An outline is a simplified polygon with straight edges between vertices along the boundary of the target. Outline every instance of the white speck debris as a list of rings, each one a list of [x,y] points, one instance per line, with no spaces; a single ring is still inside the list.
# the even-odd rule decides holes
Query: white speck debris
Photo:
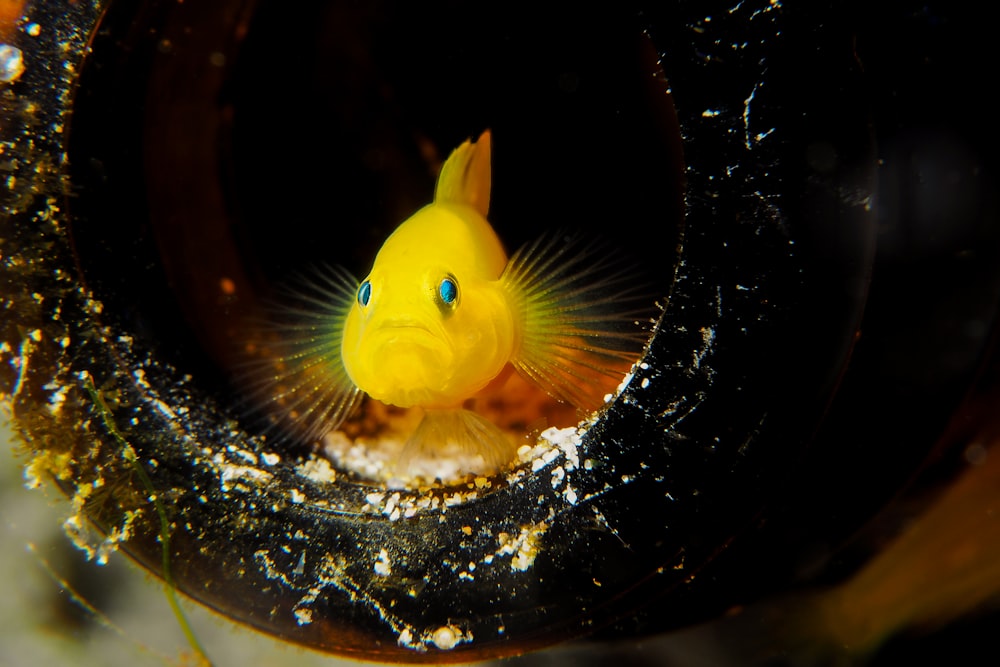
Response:
[[[241,466],[230,464],[217,460],[216,463],[220,464],[221,470],[221,485],[224,491],[229,491],[232,486],[234,481],[239,482],[239,480],[252,480],[257,483],[267,483],[272,477],[271,473],[255,468],[247,466]]]
[[[702,336],[704,346],[710,346],[714,341],[715,337],[715,333],[713,328],[709,327],[703,327],[699,330]]]
[[[392,494],[386,502],[381,512],[391,520],[389,521],[394,521],[400,518],[401,512],[399,505],[401,494],[397,492]]]
[[[769,130],[756,134],[754,138],[757,143],[761,142],[765,138],[775,131],[776,128],[770,128]]]
[[[322,458],[311,458],[297,467],[296,471],[300,474],[318,483],[330,483],[336,480],[336,472],[327,460]]]
[[[624,377],[621,382],[618,386],[616,391],[616,395],[621,394],[624,390],[629,384],[634,376],[634,370],[627,373]]]
[[[59,415],[68,393],[69,387],[67,384],[54,390],[50,396],[48,408],[51,414],[55,416]]]
[[[293,574],[297,576],[301,576],[305,570],[306,556],[306,552],[302,551],[299,558],[298,562],[293,570]]]
[[[498,538],[500,546],[495,555],[500,556],[514,554],[511,563],[511,569],[517,571],[525,571],[532,566],[540,548],[540,541],[548,526],[544,521],[536,524],[521,527],[519,534],[515,536],[507,533],[499,533]]]
[[[713,328],[709,327],[702,327],[700,331],[702,338],[702,347],[692,353],[693,363],[695,368],[700,368],[703,361],[710,351],[715,341],[715,332]]]
[[[294,610],[294,614],[298,625],[307,625],[312,623],[312,609],[304,607],[299,607]]]
[[[258,465],[258,457],[251,451],[230,447],[229,449],[234,455],[239,457],[251,465]]]
[[[9,83],[18,79],[24,71],[24,63],[22,51],[15,46],[8,44],[0,44],[0,83]]]
[[[571,471],[579,467],[578,446],[580,443],[580,434],[576,428],[565,428],[561,429],[553,428],[549,428],[541,434],[541,437],[547,440],[560,449],[564,455],[566,460],[565,465],[566,469]]]
[[[381,576],[389,576],[391,573],[391,563],[387,549],[382,548],[379,553],[373,568],[375,573]]]
[[[413,636],[409,628],[404,628],[399,634],[397,641],[397,645],[409,648],[414,648]]]
[[[452,650],[464,637],[462,631],[458,628],[452,625],[438,627],[431,635],[431,641],[436,648],[443,650]]]
[[[552,470],[552,477],[551,482],[553,489],[557,489],[561,485],[565,478],[565,471],[562,466],[558,466]]]
[[[550,427],[541,433],[537,444],[533,447],[525,445],[518,449],[518,461],[522,464],[530,464],[530,471],[536,472],[552,464],[556,463],[551,472],[551,484],[553,489],[561,492],[563,498],[569,505],[575,505],[578,501],[577,493],[570,483],[572,479],[570,473],[580,467],[579,449],[582,435],[580,426],[563,428]],[[508,477],[508,483],[516,483],[523,471],[518,471]]]

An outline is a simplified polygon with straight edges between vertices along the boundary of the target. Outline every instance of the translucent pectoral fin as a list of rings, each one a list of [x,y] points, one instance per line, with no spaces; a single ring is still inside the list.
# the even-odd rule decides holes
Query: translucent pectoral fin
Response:
[[[603,396],[612,391],[625,372],[638,360],[649,337],[648,324],[656,310],[654,293],[638,268],[622,254],[596,241],[588,241],[578,236],[557,233],[543,237],[518,251],[511,259],[501,278],[505,287],[520,305],[523,319],[521,348],[511,362],[518,372],[556,398],[582,409],[592,410],[600,406]]]
[[[469,410],[463,409],[427,410],[423,419],[406,443],[400,455],[399,467],[426,476],[434,476],[444,479],[456,473],[491,474],[512,462],[516,452],[516,442],[487,419]],[[438,473],[433,472],[435,464],[441,468]]]
[[[324,268],[313,272],[279,294],[261,328],[261,335],[273,352],[269,358],[256,363],[249,379],[249,390],[268,411],[279,433],[314,441],[339,426],[360,404],[364,394],[350,380],[342,360],[343,325],[354,301],[356,281],[342,269]]]

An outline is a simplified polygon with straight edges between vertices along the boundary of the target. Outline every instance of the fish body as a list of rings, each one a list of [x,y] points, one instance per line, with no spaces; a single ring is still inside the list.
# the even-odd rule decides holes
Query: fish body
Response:
[[[491,183],[491,137],[488,130],[476,142],[466,141],[444,162],[433,201],[398,226],[381,247],[367,276],[358,283],[342,272],[330,272],[296,294],[301,305],[289,308],[288,351],[281,360],[286,373],[274,381],[282,387],[273,396],[300,420],[305,420],[305,433],[314,438],[340,425],[364,395],[395,406],[424,408],[426,416],[406,444],[403,457],[434,453],[448,445],[482,457],[490,470],[498,468],[513,459],[514,443],[488,420],[462,407],[470,399],[501,386],[512,369],[557,398],[589,411],[599,406],[609,384],[637,359],[646,338],[637,320],[649,314],[654,301],[635,277],[635,269],[620,257],[573,234],[548,234],[509,257],[487,218]]]

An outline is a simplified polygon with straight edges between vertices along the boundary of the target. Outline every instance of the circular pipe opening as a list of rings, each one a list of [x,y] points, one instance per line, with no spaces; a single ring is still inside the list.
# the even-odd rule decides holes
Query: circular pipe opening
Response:
[[[532,22],[520,21],[518,8],[440,6],[418,11],[404,4],[365,7],[334,3],[307,8],[290,25],[280,4],[263,2],[192,8],[111,9],[103,24],[116,40],[105,49],[99,41],[83,75],[68,148],[74,187],[72,234],[85,283],[149,346],[214,393],[230,392],[233,407],[251,431],[265,428],[270,407],[249,393],[246,364],[275,346],[261,332],[260,323],[274,317],[265,304],[318,266],[341,266],[359,280],[366,274],[382,242],[394,228],[432,198],[435,178],[445,156],[463,140],[489,128],[493,135],[493,183],[489,218],[510,254],[547,231],[561,230],[598,241],[628,257],[637,281],[648,284],[648,331],[675,279],[682,225],[680,135],[669,93],[654,48],[638,20],[625,12],[610,16],[552,8],[534,11]],[[318,447],[349,473],[374,480],[421,415],[368,400],[350,423],[325,445],[298,437],[287,438],[279,447],[304,454]],[[480,401],[476,409],[531,448],[530,437],[548,426],[570,427],[586,416],[515,375],[492,401]],[[601,393],[613,393],[620,378],[611,380]],[[388,453],[376,449],[379,439],[390,441]]]

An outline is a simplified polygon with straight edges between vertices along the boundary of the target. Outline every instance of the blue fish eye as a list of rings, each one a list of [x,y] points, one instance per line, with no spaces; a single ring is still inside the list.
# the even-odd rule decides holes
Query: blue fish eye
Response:
[[[365,280],[360,286],[357,293],[357,300],[360,306],[364,307],[367,306],[370,300],[372,288],[369,280]]]
[[[457,304],[458,296],[458,288],[457,281],[451,277],[445,277],[441,282],[438,289],[438,295],[443,305],[448,306],[453,306]]]

